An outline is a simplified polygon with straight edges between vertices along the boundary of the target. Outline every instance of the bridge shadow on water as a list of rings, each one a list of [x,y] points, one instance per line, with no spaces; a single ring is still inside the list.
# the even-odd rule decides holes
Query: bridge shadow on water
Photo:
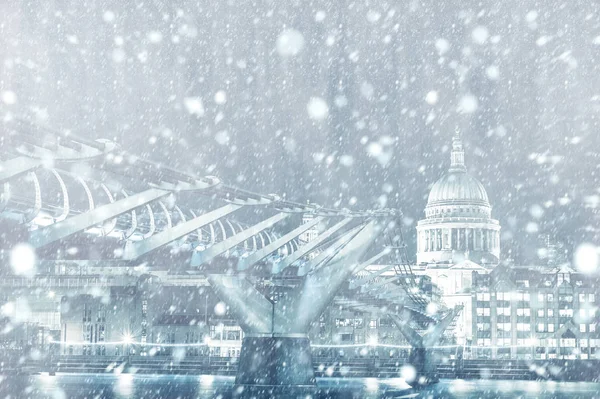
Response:
[[[457,399],[468,398],[491,399],[499,398],[590,399],[600,397],[600,384],[567,382],[563,383],[548,381],[446,380],[427,388],[415,391],[401,379],[349,378],[326,378],[318,379],[318,391],[312,395],[305,391],[282,390],[276,393],[264,388],[251,392],[234,387],[234,377],[204,375],[200,376],[167,375],[97,374],[60,374],[55,376],[43,375],[5,375],[0,377],[0,397],[23,398],[116,398],[151,399],[174,398],[216,398],[220,399],[239,398],[301,398],[328,399],[363,398],[432,398]]]

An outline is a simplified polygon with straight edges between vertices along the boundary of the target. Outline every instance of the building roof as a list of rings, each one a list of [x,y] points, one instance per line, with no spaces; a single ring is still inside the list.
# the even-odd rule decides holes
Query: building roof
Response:
[[[475,178],[468,174],[464,160],[464,153],[462,141],[457,130],[453,138],[451,156],[451,165],[448,173],[438,180],[433,186],[429,194],[427,206],[454,205],[476,205],[490,207],[488,196],[486,191],[482,184]]]
[[[433,186],[429,194],[427,206],[454,205],[475,205],[491,207],[486,190],[480,182],[465,171],[452,171],[440,178]]]

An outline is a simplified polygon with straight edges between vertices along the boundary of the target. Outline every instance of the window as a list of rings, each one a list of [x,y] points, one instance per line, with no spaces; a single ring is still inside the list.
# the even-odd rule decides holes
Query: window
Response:
[[[375,319],[371,319],[369,322],[369,328],[373,329],[377,328],[377,320]]]
[[[510,316],[511,314],[510,306],[505,308],[498,308],[497,310],[497,314],[500,315],[505,315]]]
[[[589,327],[589,332],[595,332],[596,330],[596,325],[594,324],[590,324]]]
[[[347,333],[349,334],[341,334],[340,337],[342,342],[353,342],[354,340],[353,334]]]
[[[517,311],[517,316],[530,316],[531,314],[531,310],[528,308],[518,308]]]
[[[586,294],[579,294],[579,302],[583,303],[584,302],[586,301]]]
[[[477,300],[480,301],[490,301],[490,293],[478,293],[477,296]]]
[[[542,293],[538,293],[538,301],[539,303],[543,303],[545,299],[545,295]]]
[[[553,309],[548,309],[547,312],[547,316],[549,317],[553,317]]]
[[[545,324],[543,323],[538,323],[537,326],[537,332],[544,332],[544,330]]]
[[[595,295],[594,293],[590,293],[588,296],[589,302],[595,302]]]
[[[586,324],[580,324],[580,332],[586,332]]]
[[[573,317],[573,309],[559,309],[559,317]]]
[[[530,331],[530,324],[526,323],[517,323],[517,331]]]
[[[537,313],[538,317],[544,317],[544,309],[538,309]]]
[[[336,327],[348,327],[352,326],[353,319],[343,318],[336,318]]]
[[[490,308],[486,308],[488,307],[484,308],[477,308],[477,316],[490,316]]]
[[[554,332],[554,324],[548,324],[548,332]]]
[[[547,294],[547,300],[548,302],[552,302],[554,301],[554,297],[553,294]]]

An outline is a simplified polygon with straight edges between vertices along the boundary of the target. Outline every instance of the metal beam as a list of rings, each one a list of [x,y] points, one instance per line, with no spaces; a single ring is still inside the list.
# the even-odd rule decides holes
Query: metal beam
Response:
[[[279,213],[271,217],[242,231],[201,251],[195,252],[191,263],[192,266],[196,267],[208,262],[209,262],[217,256],[240,244],[246,240],[266,229],[272,226],[278,222],[290,216],[290,213]]]
[[[18,157],[14,158],[0,164],[0,183],[4,183],[10,179],[18,176],[25,173],[42,166],[43,162],[40,160],[23,156]]]
[[[274,325],[272,320],[273,312],[273,304],[263,295],[248,281],[244,278],[239,276],[225,275],[209,275],[208,279],[211,285],[218,295],[229,307],[229,312],[233,315],[240,325],[245,333],[264,333],[271,332]]]
[[[247,257],[239,259],[237,267],[239,271],[245,270],[274,252],[301,234],[323,221],[324,217],[316,217],[312,221],[305,223],[264,247],[252,253]]]
[[[353,273],[361,258],[373,242],[381,230],[373,220],[362,227],[358,232],[353,232],[349,242],[345,234],[339,241],[345,242],[345,246],[332,258],[328,260],[327,264],[308,274],[301,285],[297,287],[279,302],[275,305],[285,314],[290,332],[307,332],[311,324],[323,311],[325,307],[331,303],[342,283]]]
[[[426,347],[431,347],[439,344],[445,330],[451,325],[455,318],[459,315],[463,308],[462,304],[455,307],[437,323],[434,327],[429,329],[423,336],[423,345]]]
[[[364,292],[368,292],[371,291],[376,288],[398,281],[399,276],[395,276],[393,277],[387,278],[381,281],[374,283],[364,285],[365,289]]]
[[[383,268],[364,277],[354,280],[350,282],[349,289],[353,290],[367,283],[375,278],[376,278],[395,267],[395,265],[390,265]],[[379,257],[386,255],[384,254]],[[372,263],[375,261],[371,262]],[[371,264],[367,265],[368,266]]]
[[[339,239],[333,244],[328,247],[314,258],[300,265],[297,271],[297,276],[303,276],[312,271],[316,271],[321,264],[325,264],[339,252],[350,242],[356,233],[362,229],[365,225],[359,225],[348,231]]]
[[[395,314],[388,314],[390,318],[406,339],[410,345],[414,348],[424,348],[423,339],[421,335],[413,328],[408,325],[408,320],[404,320],[399,316]]]
[[[299,249],[279,262],[273,265],[272,273],[277,274],[279,273],[313,250],[354,219],[352,218],[346,218],[341,221],[324,232],[320,234],[313,240],[299,247]]]
[[[132,260],[137,258],[163,246],[197,230],[241,208],[243,205],[227,204],[227,205],[195,218],[162,231],[149,237],[149,238],[139,241],[128,241],[125,248],[123,260]]]
[[[98,207],[93,210],[66,219],[62,221],[41,229],[35,230],[30,235],[29,243],[36,248],[42,247],[51,243],[87,229],[123,214],[143,205],[170,194],[170,191],[152,188],[145,191],[120,200],[115,202]]]

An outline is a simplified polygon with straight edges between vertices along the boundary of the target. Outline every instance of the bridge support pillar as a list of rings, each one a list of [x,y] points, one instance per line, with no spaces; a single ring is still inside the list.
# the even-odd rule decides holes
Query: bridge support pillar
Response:
[[[412,347],[409,357],[409,364],[415,368],[416,374],[415,381],[408,381],[406,382],[421,386],[436,383],[439,381],[437,370],[438,359],[436,357],[435,346],[439,345],[442,339],[444,331],[450,326],[452,322],[462,310],[463,306],[456,306],[435,325],[430,327],[426,333],[421,335],[399,316],[394,314],[389,315],[391,319],[408,341]]]
[[[370,222],[343,235],[337,241],[329,259],[317,265],[312,266],[296,287],[281,294],[275,302],[263,292],[258,291],[251,280],[243,275],[209,275],[208,279],[214,290],[228,306],[228,312],[237,319],[245,334],[243,341],[235,384],[234,397],[266,397],[305,398],[315,393],[317,389],[312,363],[310,342],[307,335],[311,324],[331,302],[342,283],[361,266],[359,260],[366,251],[377,235],[380,227],[374,222]]]
[[[317,388],[313,369],[310,342],[306,335],[289,335],[277,336],[248,336],[243,339],[242,346],[236,378],[234,392],[242,397],[263,396],[267,397],[285,395],[291,397],[299,396],[304,397],[315,393]]]
[[[409,364],[415,368],[416,374],[416,383],[420,385],[427,385],[439,382],[439,379],[437,371],[437,363],[432,349],[428,349],[424,347],[415,347],[411,349],[409,356]]]

